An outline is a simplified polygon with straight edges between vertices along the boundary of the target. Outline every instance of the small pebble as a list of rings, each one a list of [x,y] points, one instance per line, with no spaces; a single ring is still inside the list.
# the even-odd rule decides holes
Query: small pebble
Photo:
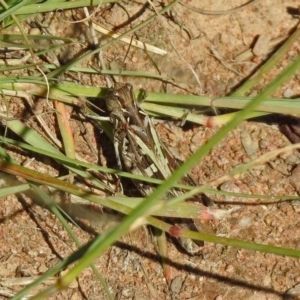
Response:
[[[241,141],[245,151],[251,157],[256,153],[259,148],[258,142],[257,140],[253,140],[250,135],[247,131],[242,131],[241,134]]]
[[[271,39],[271,35],[267,33],[265,34],[260,35],[255,43],[255,44],[252,51],[254,55],[259,56],[261,56],[267,54],[269,50],[269,46]]]
[[[286,98],[288,98],[292,97],[293,93],[293,91],[292,90],[288,88],[289,89],[287,89],[283,92],[283,96]]]
[[[300,164],[300,159],[299,155],[292,154],[290,155],[285,159],[285,163],[291,165],[295,165]]]
[[[39,29],[40,28],[31,28],[29,32],[30,35],[40,35],[41,33]]]
[[[170,286],[172,292],[177,293],[177,295],[181,291],[184,279],[180,276],[175,277],[172,281],[171,286],[171,288]]]
[[[284,295],[283,299],[300,299],[297,297],[300,297],[300,284],[295,285],[293,288],[292,288],[288,290],[284,293]],[[292,297],[294,298],[289,298]],[[298,298],[295,298],[296,297]]]
[[[292,172],[292,174],[290,178],[290,181],[294,188],[296,189],[297,193],[300,193],[300,165],[298,165]]]
[[[262,139],[259,141],[259,145],[260,149],[264,149],[268,147],[268,140],[266,139]]]

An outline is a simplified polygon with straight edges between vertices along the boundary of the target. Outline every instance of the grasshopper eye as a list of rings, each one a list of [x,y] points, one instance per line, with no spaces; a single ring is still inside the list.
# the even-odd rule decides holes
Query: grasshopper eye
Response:
[[[107,98],[108,98],[112,101],[110,102],[115,101],[119,101],[120,97],[120,96],[119,92],[115,90],[110,90],[107,96]]]
[[[113,90],[111,94],[113,94],[111,95],[117,98],[119,98],[119,92],[115,90]]]
[[[132,90],[133,88],[133,87],[130,83],[126,83],[125,85],[128,90]]]

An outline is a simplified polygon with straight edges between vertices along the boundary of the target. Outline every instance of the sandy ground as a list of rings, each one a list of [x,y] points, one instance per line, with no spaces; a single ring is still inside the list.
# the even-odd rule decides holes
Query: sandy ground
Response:
[[[135,78],[122,78],[123,81],[131,82],[137,89],[142,87],[150,91],[187,92],[212,96],[223,95],[230,92],[262,62],[270,51],[270,40],[288,36],[299,21],[289,13],[293,7],[297,11],[298,1],[278,0],[258,1],[230,14],[211,15],[193,11],[178,3],[173,10],[137,33],[140,40],[168,51],[165,57],[154,54],[147,54],[142,50],[131,48],[124,63],[127,46],[120,44],[109,47],[104,51],[103,56],[111,68],[123,66],[129,70],[158,73],[176,80],[180,87],[166,85],[154,80]],[[173,242],[169,241],[169,256],[172,271],[170,283],[166,282],[160,262],[148,231],[141,229],[127,235],[95,261],[95,265],[103,277],[115,299],[261,299],[300,299],[300,290],[295,288],[295,298],[288,298],[283,294],[300,284],[299,263],[297,259],[206,243],[199,255],[190,256],[179,251]],[[4,279],[29,277],[42,274],[77,248],[60,224],[50,212],[32,203],[31,199],[21,196],[1,199],[0,212],[0,258],[0,299],[6,299],[8,291],[14,294],[21,286],[6,286]],[[219,196],[212,199],[220,208],[233,211],[223,221],[200,222],[203,231],[227,237],[296,249],[300,246],[299,205],[287,202],[263,204],[257,199],[251,199]],[[198,184],[224,175],[233,168],[269,151],[288,145],[289,141],[280,133],[277,122],[245,122],[227,136],[210,154],[192,170],[191,175]],[[234,180],[223,183],[218,188],[225,191],[269,195],[297,195],[298,174],[294,171],[300,161],[299,152],[288,152],[268,163],[259,165]],[[180,127],[170,123],[156,125],[163,141],[177,152],[180,158],[184,160],[213,135],[217,130],[190,124]],[[135,25],[149,16],[149,8],[143,9],[145,2],[124,1],[120,6],[116,5],[95,15],[96,21],[106,27],[126,25],[129,15]],[[89,267],[80,276],[74,285],[49,299],[107,299],[103,290]],[[87,35],[86,25],[75,25],[60,21],[61,15],[55,14],[50,17],[49,28],[62,35],[73,36]],[[250,94],[256,94],[300,53],[298,41],[283,59]],[[209,11],[223,11],[242,5],[244,1],[204,1],[190,0],[187,4]],[[287,94],[292,97],[300,94],[299,77],[296,76],[273,95],[282,98]],[[109,144],[109,140],[102,134],[96,132],[91,124],[85,124],[96,153],[99,145]],[[55,165],[45,161],[31,162],[31,168],[56,176],[59,172]],[[75,139],[78,153],[87,160],[96,161],[88,147],[78,134]],[[83,74],[76,79],[82,84],[104,86],[103,77]],[[18,116],[25,107],[21,99],[13,98],[10,105],[13,112]],[[74,226],[74,231],[83,244],[93,237],[91,233]],[[115,158],[104,156],[108,149],[113,154],[112,145],[106,145],[102,153],[101,162],[113,167]],[[28,154],[10,148],[10,154],[18,161],[24,163],[29,160]],[[259,35],[264,37],[262,44],[243,59],[239,55],[254,46]],[[78,49],[57,54],[61,60],[72,56]],[[64,15],[69,18],[82,18],[81,10]],[[28,22],[24,26],[29,32],[34,25]],[[47,122],[53,127],[53,120],[50,116]],[[194,70],[198,78],[191,72],[189,66]],[[80,130],[75,122],[74,129]],[[156,9],[160,9],[156,2]]]

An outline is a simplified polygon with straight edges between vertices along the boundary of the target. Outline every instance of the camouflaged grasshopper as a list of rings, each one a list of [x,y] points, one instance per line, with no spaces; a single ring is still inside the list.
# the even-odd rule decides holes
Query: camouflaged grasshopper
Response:
[[[161,179],[165,179],[171,176],[172,172],[178,165],[177,161],[159,139],[155,128],[149,116],[142,110],[137,101],[133,92],[132,84],[116,83],[114,87],[108,93],[106,100],[106,104],[114,130],[113,135],[118,168],[134,174]],[[191,254],[197,253],[200,249],[198,245],[190,239],[180,238],[180,243],[185,250]],[[153,192],[155,186],[150,184],[134,180],[134,183],[143,196],[147,196]],[[174,188],[168,192],[165,198],[170,199],[179,195],[183,192]],[[178,226],[187,228],[192,226],[185,221]],[[190,178],[187,176],[182,180],[188,183],[194,185]]]

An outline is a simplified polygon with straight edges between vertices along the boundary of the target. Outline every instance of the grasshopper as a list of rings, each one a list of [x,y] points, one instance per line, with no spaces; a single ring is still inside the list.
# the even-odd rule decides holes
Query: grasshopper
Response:
[[[113,134],[115,151],[117,160],[117,165],[120,170],[125,170],[134,174],[161,179],[165,179],[171,176],[172,172],[178,165],[177,161],[166,147],[160,140],[151,119],[138,103],[133,92],[133,88],[131,84],[116,83],[114,88],[110,89],[106,98],[106,104],[114,130]],[[190,254],[197,253],[200,249],[198,245],[192,240],[181,238],[180,241],[181,246]],[[155,187],[151,184],[147,184],[134,180],[134,184],[143,196],[147,196],[152,193]],[[180,195],[183,192],[174,188],[167,193],[166,200]],[[194,185],[190,177],[186,176],[183,181]],[[189,227],[185,221],[179,225],[184,228]]]

